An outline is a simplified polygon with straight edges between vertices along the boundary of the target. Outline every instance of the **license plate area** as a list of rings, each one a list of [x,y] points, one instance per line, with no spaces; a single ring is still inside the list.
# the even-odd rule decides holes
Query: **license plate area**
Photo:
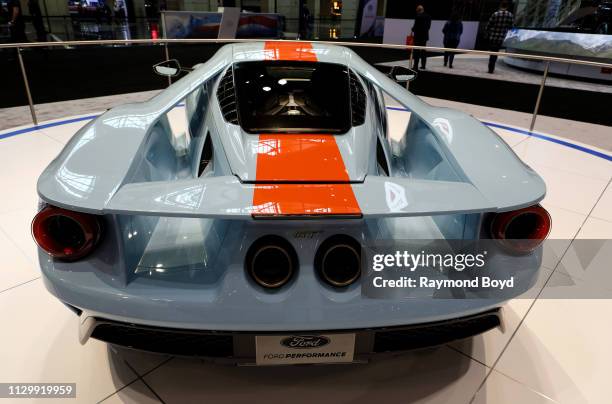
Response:
[[[355,347],[355,333],[343,333],[341,334],[305,334],[256,336],[256,364],[262,366],[271,365],[338,363],[353,362]]]

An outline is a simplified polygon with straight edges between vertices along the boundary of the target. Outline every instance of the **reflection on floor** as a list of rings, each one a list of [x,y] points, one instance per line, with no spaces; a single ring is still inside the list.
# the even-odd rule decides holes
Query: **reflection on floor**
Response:
[[[112,107],[132,102],[138,102],[145,101],[157,94],[158,90],[144,92],[124,94],[58,102],[41,104],[37,104],[35,107],[36,114],[39,122],[62,118],[69,115],[70,116],[86,114],[98,114]],[[31,114],[28,106],[15,107],[0,109],[3,118],[0,122],[0,130],[32,124]]]
[[[43,382],[76,382],[78,402],[123,402],[144,403],[164,401],[168,403],[289,401],[294,402],[372,402],[377,401],[411,403],[609,403],[609,376],[612,372],[612,322],[612,300],[578,300],[546,299],[547,294],[560,287],[590,285],[610,289],[610,274],[589,270],[596,260],[570,248],[546,259],[542,277],[536,287],[542,292],[537,299],[516,299],[505,305],[505,330],[494,330],[473,339],[438,348],[378,359],[367,365],[272,368],[238,368],[211,365],[197,360],[115,350],[93,339],[82,347],[77,340],[77,318],[45,290],[40,278],[34,244],[29,233],[29,224],[36,208],[35,183],[41,171],[86,120],[3,138],[0,131],[0,186],[3,191],[0,200],[0,316],[3,320],[0,350],[0,381]],[[495,129],[524,161],[540,173],[547,183],[548,193],[543,203],[553,217],[552,238],[566,239],[568,245],[576,238],[612,239],[612,162],[561,145],[507,130]],[[405,126],[406,112],[389,110],[391,131]]]

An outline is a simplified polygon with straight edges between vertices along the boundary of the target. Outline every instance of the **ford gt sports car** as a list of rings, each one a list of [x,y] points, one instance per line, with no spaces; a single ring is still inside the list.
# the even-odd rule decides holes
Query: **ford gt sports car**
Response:
[[[416,97],[386,74],[369,65],[349,49],[319,43],[274,41],[229,44],[149,101],[113,108],[81,128],[37,181],[41,207],[32,224],[46,288],[80,317],[80,339],[83,344],[90,338],[142,350],[215,358],[222,362],[268,364],[360,361],[374,354],[436,345],[477,334],[500,325],[500,307],[504,301],[527,290],[537,276],[543,241],[551,224],[547,212],[537,204],[546,194],[542,179],[519,159],[498,136],[474,118],[455,110],[431,107]],[[489,258],[521,280],[508,296],[497,298],[440,299],[427,295],[418,299],[372,298],[362,294],[362,247],[382,240],[492,240],[500,247]],[[391,131],[385,108],[390,99],[410,117],[406,128]],[[156,71],[173,75],[179,71],[173,63],[160,64]],[[186,121],[185,130],[176,130],[177,112]]]

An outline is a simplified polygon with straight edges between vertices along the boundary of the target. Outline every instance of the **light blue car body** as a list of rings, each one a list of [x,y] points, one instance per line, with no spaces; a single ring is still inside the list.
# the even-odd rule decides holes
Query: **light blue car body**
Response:
[[[515,275],[518,281],[511,297],[484,299],[373,299],[362,296],[359,282],[341,290],[326,285],[315,275],[313,255],[321,241],[334,234],[348,234],[365,244],[379,240],[410,239],[477,239],[482,237],[484,216],[537,204],[546,194],[543,180],[520,160],[499,136],[471,116],[455,110],[430,106],[367,63],[348,48],[314,43],[312,47],[320,62],[344,64],[356,74],[369,93],[366,123],[335,137],[363,217],[355,219],[313,217],[290,220],[257,220],[253,218],[253,175],[256,163],[258,136],[246,133],[239,126],[224,121],[215,92],[222,75],[234,63],[267,59],[263,42],[228,44],[207,61],[149,101],[115,107],[81,128],[37,181],[40,203],[105,216],[105,238],[91,255],[74,263],[54,260],[40,249],[39,256],[45,285],[57,298],[80,311],[82,342],[88,340],[88,324],[93,318],[175,329],[242,331],[255,332],[358,329],[427,323],[475,314],[500,306],[504,300],[526,291],[536,279],[541,258],[541,250],[524,256],[511,256],[500,250],[493,252],[490,263],[501,272]],[[296,278],[288,286],[272,291],[256,286],[243,269],[246,251],[255,239],[268,234],[281,235],[294,246],[300,263]],[[380,111],[383,92],[412,114],[406,131],[399,140],[391,139]],[[183,103],[189,124],[188,143],[177,145],[172,138],[167,113]],[[206,132],[214,144],[214,168],[198,177],[197,168]],[[381,138],[390,173],[382,176],[376,160],[376,141]],[[403,204],[389,201],[389,190],[403,196]]]

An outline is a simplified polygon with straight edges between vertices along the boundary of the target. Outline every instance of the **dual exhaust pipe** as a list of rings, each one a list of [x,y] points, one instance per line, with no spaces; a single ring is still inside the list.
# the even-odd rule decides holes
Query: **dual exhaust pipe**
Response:
[[[245,263],[246,270],[254,281],[259,285],[266,288],[279,288],[289,282],[297,271],[298,265],[297,255],[289,242],[282,237],[270,235],[261,238],[254,242],[247,252]]]
[[[248,250],[245,262],[245,268],[250,277],[259,285],[265,288],[272,289],[280,288],[290,282],[297,272],[299,265],[297,255],[293,247],[288,241],[281,237],[273,235],[269,235],[256,240]],[[356,240],[349,236],[343,235],[335,235],[325,240],[318,249],[315,255],[315,269],[319,277],[326,283],[331,286],[340,288],[348,286],[353,283],[359,278],[361,271],[361,246]]]

